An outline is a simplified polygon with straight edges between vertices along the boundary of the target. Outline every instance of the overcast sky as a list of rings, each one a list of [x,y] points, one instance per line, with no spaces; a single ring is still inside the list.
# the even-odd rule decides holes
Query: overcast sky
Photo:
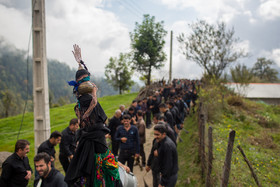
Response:
[[[92,74],[103,75],[104,71],[104,67],[108,64],[110,57],[116,57],[122,52],[128,52],[130,49],[130,43],[129,32],[133,32],[135,26],[135,22],[142,23],[143,14],[149,14],[155,17],[157,22],[164,21],[164,26],[168,33],[166,40],[166,45],[164,49],[168,56],[165,67],[161,70],[153,73],[153,78],[157,78],[168,77],[169,59],[170,31],[173,30],[173,77],[198,78],[202,75],[202,69],[193,62],[187,61],[180,50],[176,37],[181,33],[189,34],[188,24],[196,21],[199,19],[204,19],[211,23],[215,23],[218,21],[223,21],[227,24],[228,28],[234,27],[235,31],[235,36],[240,38],[241,43],[239,45],[250,53],[250,57],[239,61],[250,67],[255,63],[258,57],[265,57],[274,60],[280,68],[280,0],[178,0],[46,0],[46,21],[47,57],[61,61],[66,63],[72,67],[78,67],[71,52],[73,44],[78,43],[82,49],[82,55]],[[31,0],[0,0],[0,36],[4,37],[7,41],[20,49],[27,50],[28,44],[28,40],[31,27]]]

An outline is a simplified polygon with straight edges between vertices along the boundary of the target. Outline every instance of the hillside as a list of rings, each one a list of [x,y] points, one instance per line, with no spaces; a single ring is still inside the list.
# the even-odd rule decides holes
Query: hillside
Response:
[[[232,130],[236,130],[229,181],[229,186],[257,186],[246,163],[237,147],[238,145],[243,149],[255,172],[261,185],[264,186],[280,186],[280,180],[280,106],[267,105],[263,103],[258,103],[243,99],[229,92],[223,88],[218,86],[209,86],[201,90],[199,96],[199,100],[203,103],[207,119],[205,131],[205,155],[208,159],[208,128],[210,125],[213,129],[213,156],[214,158],[212,166],[213,167],[211,177],[213,186],[220,186],[227,147],[229,134]],[[199,143],[198,122],[198,116],[195,114],[188,117],[185,123],[185,128],[189,131],[188,135],[181,131],[181,137],[184,141],[179,143],[178,147],[180,167],[178,182],[176,186],[205,186],[205,175],[202,181],[201,174],[201,164],[198,152]]]
[[[25,51],[19,49],[8,43],[0,36],[0,118],[16,115],[22,113],[25,100],[28,98],[28,104],[27,111],[32,111],[33,80],[32,73],[33,62],[31,56],[27,59]],[[72,87],[68,85],[67,81],[74,80],[76,69],[72,69],[66,64],[53,59],[47,59],[48,67],[49,96],[50,107],[60,106],[74,102],[76,101],[72,93]],[[111,85],[109,85],[104,77],[98,77],[93,74],[91,77],[91,81],[95,83],[99,89],[97,95],[101,97],[108,95],[114,95],[118,94],[118,91],[114,89]],[[131,88],[131,92],[139,91],[139,85],[136,85]]]
[[[0,140],[1,144],[0,147],[0,151],[7,151],[14,152],[14,145],[16,141],[22,118],[22,115],[2,119],[0,119]],[[60,107],[50,109],[51,128],[51,132],[56,130],[61,131],[68,126],[70,120],[76,116],[73,109],[74,104],[69,104],[71,105],[67,105]],[[137,95],[135,92],[131,94],[120,95],[112,96],[108,96],[100,98],[98,100],[103,108],[108,118],[112,117],[116,109],[118,109],[120,104],[125,104],[127,107],[131,102]],[[24,119],[21,131],[20,132],[19,139],[26,139],[31,142],[30,151],[29,155],[31,159],[34,155],[34,144],[33,117],[33,113],[26,113]]]

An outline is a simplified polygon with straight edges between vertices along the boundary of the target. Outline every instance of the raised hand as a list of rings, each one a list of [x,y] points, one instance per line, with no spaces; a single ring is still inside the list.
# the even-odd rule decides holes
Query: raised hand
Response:
[[[76,61],[78,62],[79,65],[82,59],[81,52],[81,48],[76,44],[73,45],[74,50],[72,52]]]

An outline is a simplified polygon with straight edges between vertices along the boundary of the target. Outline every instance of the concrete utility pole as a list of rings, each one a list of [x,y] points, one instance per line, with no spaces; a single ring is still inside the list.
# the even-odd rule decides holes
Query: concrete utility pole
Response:
[[[172,79],[172,49],[173,35],[173,31],[171,31],[171,33],[170,38],[171,36],[170,41],[170,60],[169,75],[169,83],[171,83]]]
[[[35,154],[37,151],[37,149],[42,142],[49,138],[50,134],[50,124],[49,105],[49,101],[48,78],[47,70],[46,47],[46,42],[45,19],[45,0],[32,0],[32,19],[33,41],[33,91],[34,113],[34,123],[35,145]]]

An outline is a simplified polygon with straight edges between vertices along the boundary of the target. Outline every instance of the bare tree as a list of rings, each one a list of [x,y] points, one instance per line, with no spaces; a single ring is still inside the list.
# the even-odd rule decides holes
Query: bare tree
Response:
[[[234,62],[238,60],[239,58],[247,56],[247,54],[244,49],[240,48],[237,49],[236,45],[239,41],[239,39],[234,37],[234,28],[226,31],[226,24],[222,22],[223,23],[217,23],[217,25],[212,25],[203,20],[200,20],[197,22],[189,25],[192,31],[192,32],[188,37],[182,33],[177,37],[182,46],[183,53],[186,57],[187,60],[191,60],[195,62],[199,65],[204,68],[205,72],[211,77],[220,78],[224,70]]]

